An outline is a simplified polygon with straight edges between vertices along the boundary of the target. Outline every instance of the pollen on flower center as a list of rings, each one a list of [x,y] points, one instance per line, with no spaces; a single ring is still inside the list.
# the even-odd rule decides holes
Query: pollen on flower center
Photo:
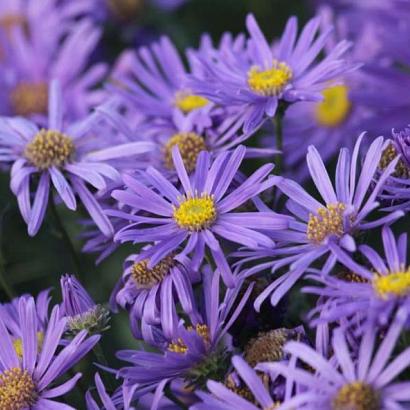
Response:
[[[168,169],[173,170],[174,166],[172,155],[172,151],[173,147],[177,145],[179,149],[184,165],[188,173],[192,172],[195,169],[198,156],[201,151],[205,151],[207,148],[204,139],[199,135],[193,132],[184,132],[182,133],[178,133],[174,135],[169,139],[164,148],[165,165]]]
[[[21,338],[20,338],[13,340],[13,345],[18,357],[21,359],[23,358],[23,354],[24,352],[23,347],[23,343]],[[43,344],[44,338],[44,333],[40,331],[38,332],[37,333],[37,351],[40,352]]]
[[[310,213],[307,229],[307,238],[314,243],[320,243],[329,236],[334,235],[339,237],[343,235],[344,231],[344,219],[343,217],[346,205],[342,203],[337,203],[335,204],[330,204],[325,207],[319,208],[316,215]]]
[[[201,96],[180,91],[176,93],[174,102],[175,106],[181,110],[182,112],[186,114],[198,109],[205,107],[210,101],[206,98]]]
[[[291,332],[286,329],[277,329],[261,334],[256,338],[252,339],[245,348],[244,354],[244,358],[251,367],[255,367],[258,363],[278,361],[283,359],[283,346],[288,340],[289,336],[291,336]]]
[[[383,152],[380,160],[379,167],[382,170],[386,169],[391,162],[399,155],[395,146],[391,142]],[[397,178],[410,179],[410,169],[402,159],[400,158],[397,163],[394,171],[392,175]]]
[[[200,197],[196,196],[192,197],[186,197],[184,196],[182,201],[178,207],[174,207],[174,211],[173,216],[175,221],[179,227],[192,231],[198,231],[207,228],[213,224],[217,216],[216,208],[213,196],[203,193]]]
[[[332,410],[381,410],[380,398],[377,392],[369,385],[359,381],[347,384],[340,388],[333,400],[332,405]]]
[[[281,93],[292,78],[293,73],[290,67],[285,63],[274,60],[272,68],[266,70],[262,70],[257,66],[252,66],[248,73],[248,84],[251,90],[255,93],[264,96],[277,96]]]
[[[170,270],[175,264],[174,254],[171,254],[161,260],[157,265],[150,269],[148,267],[149,260],[145,259],[139,262],[134,263],[131,269],[131,274],[135,284],[138,289],[148,289],[152,288],[155,284],[160,283]]]
[[[17,84],[11,92],[10,99],[11,104],[14,114],[22,116],[29,116],[33,114],[44,114],[47,112],[48,104],[48,87],[46,83],[35,83],[23,82],[18,84]]]
[[[382,275],[376,274],[373,280],[373,287],[376,292],[381,299],[386,299],[390,296],[395,296],[399,297],[406,296],[410,294],[410,267],[405,271],[390,273],[386,275]]]
[[[188,331],[197,333],[197,335],[201,337],[205,345],[208,347],[210,343],[210,339],[209,332],[207,325],[203,324],[198,324],[194,327],[189,325],[187,328]],[[170,343],[168,346],[168,350],[172,352],[177,353],[183,354],[187,352],[188,348],[182,338],[178,338],[175,342]]]
[[[317,104],[316,109],[316,118],[319,124],[326,127],[336,127],[345,121],[351,109],[351,103],[348,94],[348,88],[342,84],[325,89],[322,93],[324,100]]]
[[[26,147],[24,152],[25,156],[33,165],[42,170],[47,169],[52,166],[60,167],[64,165],[70,158],[74,154],[75,148],[74,144],[71,138],[58,131],[42,129],[38,132],[30,143]]]
[[[0,374],[0,409],[5,410],[21,410],[29,408],[36,402],[37,396],[36,387],[30,375],[26,370],[22,370],[19,368],[11,368],[13,369],[7,370]]]

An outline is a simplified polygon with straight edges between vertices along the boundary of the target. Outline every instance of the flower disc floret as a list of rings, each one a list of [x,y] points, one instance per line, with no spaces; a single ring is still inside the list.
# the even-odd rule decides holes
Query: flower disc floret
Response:
[[[147,259],[134,263],[131,269],[131,274],[135,284],[138,289],[150,289],[155,285],[161,282],[164,278],[169,272],[171,268],[175,265],[174,254],[171,254],[166,257],[160,261],[157,265],[150,269],[148,268],[149,260]]]
[[[169,170],[174,170],[174,165],[172,155],[172,150],[174,146],[178,146],[183,162],[188,173],[192,172],[195,168],[198,156],[201,151],[206,151],[207,149],[204,139],[199,135],[193,132],[182,132],[174,135],[169,139],[165,146],[164,152],[165,160],[165,165]]]
[[[252,66],[248,73],[248,84],[251,90],[258,95],[267,96],[278,96],[288,84],[292,78],[292,70],[286,63],[277,61],[275,60],[271,68],[267,70],[262,70],[257,66]]]
[[[0,409],[5,410],[21,410],[29,408],[34,404],[37,398],[36,387],[31,376],[26,370],[22,370],[19,368],[14,368],[7,370],[0,374]]]
[[[75,151],[75,147],[71,138],[61,132],[54,130],[41,129],[34,137],[32,141],[26,146],[24,153],[26,158],[35,166],[39,169],[45,170],[53,166],[57,167],[61,167],[71,158]]]
[[[213,224],[217,216],[217,212],[213,196],[204,193],[200,196],[184,197],[179,206],[174,208],[173,218],[179,227],[192,231],[199,231],[207,228]]]
[[[399,154],[399,153],[393,143],[390,143],[383,152],[381,159],[379,163],[379,168],[384,171],[389,165]],[[405,163],[401,157],[397,163],[394,171],[393,176],[398,178],[409,179],[410,177],[410,170]]]
[[[48,87],[46,83],[33,83],[24,82],[17,84],[10,94],[10,99],[14,114],[22,116],[29,116],[33,114],[44,114],[47,112],[48,102]]]
[[[328,236],[333,235],[340,237],[344,232],[344,212],[346,208],[346,205],[342,203],[338,203],[334,204],[329,204],[325,207],[319,208],[316,215],[310,213],[307,229],[307,238],[314,243],[322,243]]]
[[[408,268],[407,271],[396,272],[385,275],[380,275],[376,274],[373,280],[373,287],[380,298],[386,299],[390,296],[402,297],[405,296],[410,295],[410,268]]]
[[[343,123],[348,116],[351,109],[351,103],[348,94],[348,88],[342,84],[325,89],[322,93],[324,99],[316,107],[316,118],[319,124],[326,127],[336,127]]]
[[[380,398],[376,391],[369,385],[362,382],[353,382],[340,388],[332,404],[332,410],[381,410]]]
[[[205,107],[209,103],[208,99],[199,95],[192,94],[188,94],[183,92],[177,92],[174,103],[176,107],[180,109],[183,113],[187,114],[195,110]]]

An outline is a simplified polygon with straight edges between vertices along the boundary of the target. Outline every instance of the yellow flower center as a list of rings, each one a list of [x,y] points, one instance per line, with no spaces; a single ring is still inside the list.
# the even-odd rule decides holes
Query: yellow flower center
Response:
[[[357,381],[345,385],[338,391],[332,402],[332,410],[381,410],[380,398],[377,392],[370,386],[362,382]]]
[[[190,326],[187,327],[187,330],[191,332],[193,331],[197,333],[203,340],[207,348],[210,344],[210,340],[209,331],[207,325],[202,324],[198,324],[194,327]],[[179,338],[174,342],[170,343],[168,346],[168,350],[172,352],[177,353],[183,354],[187,352],[188,348],[182,339],[183,338]]]
[[[391,142],[383,152],[379,165],[380,170],[385,170],[388,166],[399,154],[396,148]],[[400,158],[397,163],[394,171],[392,175],[395,177],[399,178],[410,179],[410,170],[404,161]]]
[[[10,98],[11,105],[14,112],[14,114],[21,116],[29,116],[33,114],[43,114],[47,113],[48,105],[48,86],[44,83],[33,83],[23,82],[16,85],[15,88],[11,91]]]
[[[22,370],[19,368],[11,368],[13,369],[7,370],[0,374],[0,410],[22,410],[30,408],[36,402],[37,398],[36,388],[31,376],[26,370]]]
[[[373,280],[373,287],[378,296],[383,299],[386,299],[390,296],[402,297],[405,296],[410,295],[410,267],[405,271],[390,273],[386,275],[382,275],[376,274]]]
[[[134,263],[131,269],[131,274],[137,288],[140,289],[148,289],[152,288],[155,284],[160,283],[163,279],[168,273],[171,268],[175,265],[174,254],[170,254],[159,262],[157,265],[150,269],[148,269],[148,259],[145,259],[139,262]]]
[[[331,235],[334,235],[339,237],[343,235],[344,231],[343,215],[346,205],[342,203],[337,203],[335,204],[330,204],[325,207],[319,208],[316,215],[310,213],[307,229],[307,238],[314,243],[322,243],[324,239]]]
[[[118,19],[129,21],[137,16],[143,7],[144,5],[144,0],[106,0],[109,9]]]
[[[71,138],[58,131],[42,129],[38,132],[30,143],[26,147],[24,152],[25,156],[33,165],[42,170],[47,169],[52,166],[60,167],[64,165],[70,158],[74,154],[75,148],[74,144]]]
[[[348,116],[351,109],[351,103],[348,94],[348,88],[342,84],[325,89],[322,93],[324,100],[317,104],[316,109],[316,118],[319,124],[326,127],[336,127],[343,123]]]
[[[183,197],[183,200],[178,207],[174,207],[174,211],[173,216],[175,221],[179,227],[192,231],[199,231],[207,228],[213,224],[217,216],[217,213],[213,197],[204,193],[199,197],[196,196],[192,197]]]
[[[210,102],[207,98],[197,95],[193,94],[189,94],[185,92],[177,92],[176,94],[174,103],[176,107],[180,109],[183,113],[187,114],[195,110],[205,107]]]
[[[22,340],[23,339],[19,338],[13,341],[13,345],[18,357],[21,359],[23,358],[23,353],[24,353]],[[38,332],[37,333],[37,350],[39,353],[41,349],[43,344],[44,338],[44,333],[40,331]]]
[[[177,145],[179,149],[184,165],[188,173],[192,172],[195,169],[198,156],[201,151],[207,150],[204,139],[199,135],[195,133],[191,132],[185,132],[176,134],[169,139],[164,148],[165,165],[168,169],[172,170],[174,169],[174,165],[172,157],[172,151],[173,147]]]
[[[257,66],[252,66],[248,73],[248,84],[251,90],[258,95],[267,96],[277,96],[281,93],[292,78],[293,73],[290,67],[286,63],[275,60],[271,69],[266,70],[262,70]]]

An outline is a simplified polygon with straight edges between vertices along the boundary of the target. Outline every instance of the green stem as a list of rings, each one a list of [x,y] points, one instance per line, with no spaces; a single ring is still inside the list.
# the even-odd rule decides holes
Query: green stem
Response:
[[[52,214],[55,221],[56,227],[60,234],[65,244],[65,245],[69,252],[72,260],[73,266],[77,274],[81,275],[80,265],[79,260],[75,248],[67,231],[61,219],[54,201],[51,197],[50,204],[50,209]]]
[[[167,385],[164,390],[164,395],[170,400],[180,407],[180,408],[184,410],[188,410],[188,406],[183,402],[175,396],[171,389],[169,385]]]

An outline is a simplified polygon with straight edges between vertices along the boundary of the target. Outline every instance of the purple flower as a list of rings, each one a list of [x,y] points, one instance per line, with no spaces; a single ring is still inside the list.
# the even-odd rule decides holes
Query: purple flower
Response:
[[[381,170],[387,167],[396,156],[401,155],[392,174],[385,184],[384,190],[380,197],[387,206],[387,210],[392,211],[398,209],[405,211],[410,210],[410,128],[406,128],[399,132],[393,131],[392,136],[393,136],[383,153],[380,165]]]
[[[193,313],[194,298],[191,282],[199,281],[200,275],[192,269],[190,260],[185,256],[171,254],[165,257],[152,268],[148,268],[150,251],[153,248],[147,248],[143,258],[138,254],[127,257],[123,275],[115,289],[111,298],[122,307],[130,310],[130,321],[134,336],[138,338],[142,337],[140,322],[142,321],[150,325],[158,325],[170,320],[168,307],[180,303],[183,311],[188,315]]]
[[[285,350],[314,370],[314,372],[300,368],[293,368],[281,363],[273,363],[265,366],[270,368],[272,372],[279,373],[303,387],[301,391],[277,409],[281,410],[300,409],[334,410],[357,409],[404,409],[410,400],[410,393],[407,382],[392,381],[410,365],[410,348],[405,349],[390,361],[391,356],[396,345],[407,316],[403,311],[399,311],[395,319],[382,339],[377,339],[378,334],[375,327],[369,324],[361,339],[358,353],[349,349],[344,332],[339,328],[333,332],[332,345],[334,356],[328,360],[309,346],[299,342],[290,342],[285,346]]]
[[[227,336],[228,331],[242,310],[252,290],[251,284],[241,296],[240,292],[242,282],[234,289],[227,288],[221,301],[220,276],[218,270],[213,274],[207,269],[203,276],[203,304],[198,304],[193,313],[184,320],[178,321],[174,306],[167,306],[169,321],[162,321],[162,333],[156,328],[151,328],[152,334],[149,341],[159,349],[159,353],[136,351],[124,351],[118,353],[118,357],[131,363],[131,367],[120,368],[119,375],[125,379],[123,387],[125,396],[132,397],[134,393],[138,396],[156,388],[156,394],[161,397],[166,384],[179,380],[183,380],[190,385],[203,388],[208,379],[218,377],[224,372],[229,364],[229,348]]]
[[[249,401],[227,387],[223,384],[211,380],[206,384],[210,393],[196,392],[202,401],[190,407],[193,410],[235,410],[239,409],[244,410],[275,409],[279,406],[280,402],[278,402],[271,397],[271,393],[267,387],[265,382],[258,373],[247,364],[246,361],[239,356],[232,357],[232,363],[235,369],[247,388],[253,396],[253,402]]]
[[[13,299],[10,303],[0,304],[0,317],[3,322],[9,331],[12,338],[14,346],[21,350],[22,342],[22,332],[23,334],[22,324],[19,319],[19,308],[20,300],[31,298],[29,295],[23,295]],[[36,321],[38,334],[44,334],[46,328],[49,320],[49,307],[51,298],[49,294],[51,290],[47,289],[39,293],[34,302],[34,308],[36,313],[37,319]]]
[[[251,269],[251,273],[271,266],[273,272],[282,267],[289,266],[289,270],[272,282],[256,300],[255,305],[258,310],[262,302],[272,293],[271,301],[274,306],[305,272],[312,263],[320,259],[326,258],[321,270],[323,275],[328,274],[334,266],[343,249],[353,253],[356,249],[355,236],[364,231],[393,222],[404,214],[399,210],[369,221],[365,220],[379,205],[376,199],[386,180],[393,171],[397,162],[397,158],[383,171],[376,184],[373,184],[385,144],[382,137],[377,138],[370,146],[365,156],[360,171],[357,164],[362,140],[364,133],[357,140],[352,154],[345,148],[340,150],[335,176],[335,189],[324,164],[315,146],[310,146],[306,158],[310,174],[321,197],[319,201],[306,192],[300,185],[289,179],[284,178],[278,182],[277,186],[290,199],[287,203],[287,208],[295,217],[294,221],[289,223],[289,230],[273,232],[269,236],[282,242],[276,249],[268,251],[267,256],[273,253],[277,257],[271,262]],[[257,251],[257,255],[262,256],[264,251]]]
[[[110,319],[109,312],[104,306],[95,303],[91,297],[74,275],[63,275],[60,280],[62,296],[61,314],[67,318],[67,329],[70,333],[75,334],[85,329],[89,334],[100,333],[110,328],[108,324]]]
[[[362,61],[370,62],[376,65],[384,65],[393,63],[399,61],[403,64],[407,64],[410,58],[410,54],[404,45],[406,42],[410,33],[408,22],[410,15],[410,6],[407,0],[363,0],[358,2],[353,0],[336,0],[326,1],[320,0],[319,3],[326,3],[325,6],[332,7],[340,17],[346,31],[347,38],[354,42],[361,41],[361,37],[368,36],[368,48],[363,50],[363,57]],[[371,61],[367,59],[371,56]]]
[[[38,326],[34,298],[21,298],[19,302],[18,311],[22,332],[22,354],[20,358],[13,344],[13,340],[2,318],[0,316],[0,338],[3,346],[0,352],[0,409],[24,409],[29,408],[34,410],[47,409],[61,409],[63,404],[54,401],[54,398],[61,396],[73,389],[81,374],[77,373],[73,377],[62,384],[56,386],[56,381],[65,374],[88,353],[99,340],[99,336],[88,337],[85,331],[80,333],[64,347],[60,348],[61,339],[66,326],[66,320],[60,317],[59,306],[54,306],[49,322],[45,330],[42,343],[38,343],[38,336],[37,332]],[[66,409],[75,409],[70,406],[64,405]]]
[[[143,46],[134,53],[127,53],[127,60],[128,72],[118,73],[114,78],[115,92],[133,104],[138,112],[142,113],[152,121],[169,121],[172,117],[174,112],[191,115],[195,122],[200,124],[209,123],[214,104],[202,96],[195,94],[186,84],[188,72],[201,75],[201,68],[198,64],[194,64],[192,56],[188,53],[187,57],[190,68],[187,70],[175,47],[168,37],[162,37],[158,42],[153,44],[149,47]]]
[[[101,404],[101,406],[95,401],[91,392],[92,391],[87,391],[86,396],[86,400],[87,410],[115,410],[123,407],[123,399],[121,394],[116,394],[111,397],[107,392],[99,374],[97,372],[95,375],[95,384],[96,388]],[[128,407],[124,407],[128,410],[132,410],[134,408]]]
[[[372,317],[384,326],[388,323],[396,308],[404,307],[410,313],[410,268],[407,262],[407,234],[403,234],[396,240],[390,228],[383,226],[382,237],[385,257],[380,256],[376,251],[367,245],[361,245],[359,249],[361,253],[369,262],[368,266],[363,266],[356,263],[341,250],[339,261],[345,265],[348,271],[337,276],[330,276],[312,275],[311,278],[323,284],[321,288],[314,286],[304,288],[304,291],[310,292],[326,298],[314,311],[320,315],[316,322],[338,321],[345,318],[350,318],[354,316],[361,319]]]
[[[288,218],[271,212],[231,212],[236,208],[273,185],[278,180],[274,177],[266,178],[274,166],[270,164],[264,165],[237,187],[230,190],[234,178],[244,157],[246,149],[241,145],[232,153],[223,152],[211,163],[208,152],[200,152],[194,176],[189,178],[180,153],[176,146],[172,151],[173,161],[182,188],[182,192],[169,182],[166,178],[153,168],[149,168],[143,175],[143,181],[129,175],[123,177],[126,189],[122,191],[117,190],[112,193],[114,198],[134,209],[133,214],[116,212],[113,216],[122,216],[133,223],[118,232],[115,239],[122,242],[147,243],[155,241],[150,250],[150,261],[147,268],[152,268],[163,258],[183,246],[182,255],[192,254],[193,268],[198,269],[203,259],[206,246],[210,249],[213,258],[227,285],[231,287],[235,285],[233,274],[227,262],[218,237],[253,248],[260,246],[273,246],[273,241],[259,231],[263,229],[285,229],[288,224]]]
[[[48,127],[41,129],[33,122],[20,118],[1,118],[0,123],[0,158],[2,162],[13,163],[11,170],[11,189],[17,198],[21,213],[28,226],[28,232],[32,237],[38,232],[45,216],[50,193],[50,185],[55,188],[60,198],[69,209],[75,210],[77,206],[76,194],[80,198],[84,206],[100,230],[107,236],[112,236],[114,229],[88,185],[95,190],[105,190],[108,181],[119,181],[120,177],[118,172],[108,161],[114,162],[117,167],[121,164],[119,160],[150,151],[151,144],[138,142],[112,146],[112,141],[102,133],[98,138],[92,134],[97,131],[98,115],[92,114],[82,121],[67,125],[63,118],[63,100],[58,83],[53,81],[50,93]],[[38,184],[36,188],[33,203],[30,197],[31,185],[38,176]]]
[[[248,15],[246,23],[251,37],[245,53],[236,53],[234,49],[230,50],[225,49],[216,59],[200,59],[206,72],[201,77],[192,79],[191,83],[194,91],[216,103],[225,106],[235,106],[239,108],[244,126],[245,133],[254,131],[268,118],[274,117],[280,103],[291,104],[300,101],[319,101],[323,98],[320,92],[325,86],[327,82],[333,80],[349,68],[345,61],[340,58],[350,46],[347,42],[341,42],[320,63],[314,63],[324,46],[330,30],[326,31],[315,39],[320,25],[320,19],[316,18],[308,22],[297,41],[297,20],[293,16],[288,22],[284,32],[277,46],[272,48],[261,31],[253,15]]]
[[[103,80],[107,71],[107,66],[104,62],[88,67],[89,57],[94,50],[101,36],[101,30],[93,25],[91,21],[85,19],[70,24],[70,32],[63,42],[56,41],[49,45],[50,41],[43,43],[41,36],[45,35],[47,39],[54,37],[54,33],[44,32],[42,22],[38,21],[31,39],[26,37],[21,29],[14,32],[11,50],[3,68],[2,85],[3,115],[34,116],[41,119],[47,114],[48,100],[48,85],[54,78],[59,81],[63,90],[66,103],[66,116],[71,120],[75,120],[89,113],[91,107],[101,102],[105,93],[99,90],[95,90],[95,86]],[[60,41],[63,33],[61,29],[55,33],[60,35]],[[60,22],[63,28],[65,24]]]
[[[366,129],[371,135],[385,135],[395,126],[406,124],[407,118],[404,110],[401,114],[402,107],[408,106],[408,101],[403,92],[403,84],[408,83],[408,76],[390,67],[375,67],[372,61],[374,34],[370,31],[358,37],[346,58],[354,68],[356,62],[370,61],[358,70],[352,70],[335,79],[322,91],[323,101],[315,103],[305,102],[291,106],[286,113],[284,120],[284,159],[289,173],[303,177],[308,175],[303,159],[309,145],[314,145],[320,153],[323,160],[327,162],[336,155],[341,147],[353,148],[355,141],[354,136]],[[340,38],[347,38],[349,25],[342,17],[335,18],[328,8],[322,8],[321,12],[323,25],[331,28],[334,24],[338,29],[328,39],[325,47],[326,53],[331,53]],[[377,119],[381,116],[385,119],[381,124]],[[403,94],[403,98],[397,97]]]

